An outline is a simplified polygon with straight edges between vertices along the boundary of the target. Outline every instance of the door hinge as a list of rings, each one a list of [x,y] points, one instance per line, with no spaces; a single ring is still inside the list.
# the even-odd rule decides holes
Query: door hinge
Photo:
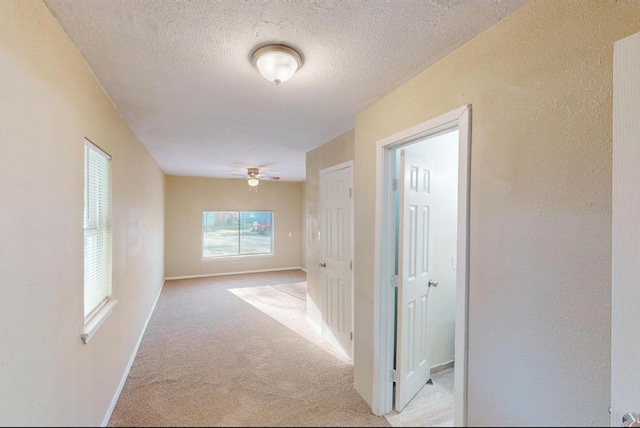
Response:
[[[353,332],[350,332],[350,340],[353,341]]]
[[[352,195],[352,188],[350,188],[349,191],[349,196],[351,199]]]
[[[392,275],[391,278],[391,286],[392,288],[396,288],[400,287],[401,283],[401,280],[399,276],[397,275]]]
[[[352,271],[353,267],[353,262],[351,259],[350,264],[350,268]]]
[[[397,370],[393,369],[395,370],[391,370],[390,375],[389,377],[390,381],[394,382],[398,382],[399,380],[399,375],[397,371]]]
[[[398,180],[396,179],[392,179],[392,189],[393,191],[397,191],[398,189]]]

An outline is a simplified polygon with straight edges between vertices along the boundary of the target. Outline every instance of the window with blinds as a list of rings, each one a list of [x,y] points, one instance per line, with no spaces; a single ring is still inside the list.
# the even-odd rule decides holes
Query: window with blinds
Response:
[[[111,293],[112,272],[111,225],[111,156],[106,153],[86,139],[84,149],[84,308],[85,324],[89,321],[108,300]]]

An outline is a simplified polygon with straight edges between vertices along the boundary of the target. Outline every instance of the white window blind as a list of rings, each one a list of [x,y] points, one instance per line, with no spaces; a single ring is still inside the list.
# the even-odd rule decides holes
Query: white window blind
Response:
[[[86,324],[111,295],[112,268],[111,229],[111,157],[89,141],[85,139],[84,152],[84,292],[84,315]]]

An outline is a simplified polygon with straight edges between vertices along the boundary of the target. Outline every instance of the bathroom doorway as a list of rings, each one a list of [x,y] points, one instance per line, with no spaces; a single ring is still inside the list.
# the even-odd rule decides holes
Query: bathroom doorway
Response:
[[[466,106],[378,142],[379,177],[377,191],[377,211],[376,250],[381,254],[376,285],[380,294],[379,316],[383,324],[379,337],[381,355],[376,367],[378,374],[375,401],[381,414],[387,414],[391,423],[398,422],[403,425],[464,425],[466,417],[466,373],[467,321],[470,106]],[[387,286],[386,278],[390,278],[391,286]]]

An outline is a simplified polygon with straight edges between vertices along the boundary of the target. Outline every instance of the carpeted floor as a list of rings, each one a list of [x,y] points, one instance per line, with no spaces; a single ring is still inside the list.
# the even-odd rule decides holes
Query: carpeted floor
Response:
[[[273,285],[271,286],[281,291],[297,298],[301,300],[306,301],[306,281],[302,282],[287,284],[280,284]]]
[[[353,367],[245,301],[229,290],[305,282],[304,271],[289,271],[170,281],[166,283],[108,426],[390,426],[385,419],[372,414],[368,406],[353,389]],[[287,298],[293,298],[290,294],[281,292]]]

